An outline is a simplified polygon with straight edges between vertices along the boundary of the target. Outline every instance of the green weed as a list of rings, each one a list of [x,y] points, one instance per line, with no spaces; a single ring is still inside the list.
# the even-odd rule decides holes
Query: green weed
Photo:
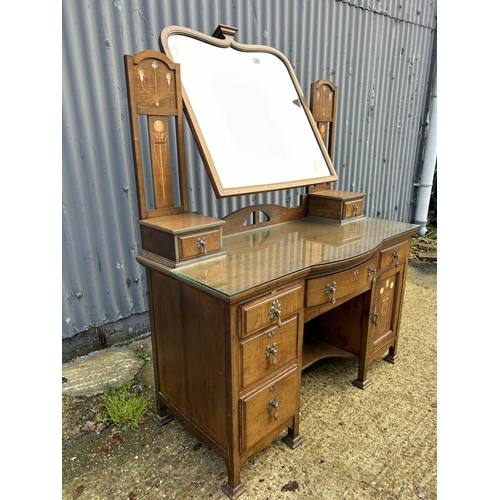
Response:
[[[141,420],[145,415],[149,401],[143,396],[136,395],[129,393],[135,382],[134,380],[124,382],[119,388],[108,388],[105,392],[102,398],[102,411],[98,414],[97,421],[107,424],[112,423],[121,428],[128,427],[133,428],[137,428]]]

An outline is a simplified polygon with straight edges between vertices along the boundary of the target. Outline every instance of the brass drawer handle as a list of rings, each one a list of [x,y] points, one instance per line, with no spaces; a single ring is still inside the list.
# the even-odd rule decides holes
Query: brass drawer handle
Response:
[[[203,255],[207,255],[207,250],[206,245],[207,247],[207,242],[205,237],[201,238],[198,238],[197,241],[197,247],[198,249],[202,247],[203,247]]]
[[[270,311],[270,319],[273,320],[276,316],[278,320],[277,325],[278,329],[282,326],[281,319],[282,310],[282,306],[278,299],[275,299],[272,304]]]
[[[395,267],[399,267],[399,257],[400,259],[399,251],[399,247],[396,247],[393,249],[392,256],[393,261],[397,261],[395,263]]]
[[[394,260],[398,260],[400,256],[399,255],[399,247],[395,247],[393,250],[392,255],[392,259]]]
[[[330,292],[332,295],[331,302],[332,306],[336,301],[335,294],[337,287],[336,282],[332,282],[332,284],[327,284],[325,287],[325,293],[327,296]]]
[[[368,276],[371,276],[373,273],[372,283],[375,283],[376,279],[376,270],[371,264],[368,270]]]
[[[375,326],[378,326],[378,320],[379,314],[377,312],[377,305],[375,304],[374,308],[374,312],[372,317],[372,321]]]
[[[358,209],[358,205],[357,204],[353,204],[352,207],[352,211],[353,211],[355,216],[357,216]]]
[[[279,399],[280,398],[276,397],[273,399],[275,400],[269,401],[267,409],[269,413],[270,412],[271,412],[273,408],[276,410],[274,414],[274,419],[277,420],[278,418],[278,413]]]
[[[276,342],[274,342],[272,346],[267,346],[266,349],[266,359],[268,359],[271,355],[274,356],[273,360],[272,362],[273,366],[277,366],[277,361],[276,354],[277,356],[278,347]]]

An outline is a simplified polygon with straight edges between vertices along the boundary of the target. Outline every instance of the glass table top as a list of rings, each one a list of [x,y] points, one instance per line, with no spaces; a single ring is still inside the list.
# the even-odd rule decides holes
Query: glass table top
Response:
[[[372,218],[364,218],[341,224],[331,220],[308,217],[305,218],[223,237],[223,248],[227,254],[208,260],[183,266],[172,270],[176,274],[225,296],[229,297],[295,272],[321,265],[349,260],[374,250],[386,239],[408,232],[410,234],[420,227],[413,224]]]

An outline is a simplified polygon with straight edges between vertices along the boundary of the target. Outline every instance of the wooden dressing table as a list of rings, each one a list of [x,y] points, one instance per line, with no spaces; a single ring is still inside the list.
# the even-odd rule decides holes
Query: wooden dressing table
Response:
[[[175,417],[194,437],[221,455],[228,469],[228,482],[221,488],[233,500],[247,490],[239,475],[244,461],[288,429],[284,442],[294,449],[304,440],[298,431],[302,370],[325,356],[359,358],[359,374],[353,385],[363,389],[369,386],[367,372],[370,362],[382,356],[391,363],[397,362],[398,335],[411,236],[420,229],[416,225],[365,217],[360,211],[349,209],[354,201],[361,207],[364,195],[331,191],[329,183],[338,178],[289,63],[282,55],[270,47],[246,46],[234,42],[235,29],[221,25],[211,37],[179,27],[167,27],[161,35],[161,47],[168,56],[150,50],[126,58],[131,124],[138,185],[142,250],[137,260],[147,268],[158,413],[156,420],[161,426]],[[225,196],[298,186],[302,180],[294,173],[282,181],[256,182],[249,186],[234,186],[232,176],[218,169],[227,159],[231,169],[238,168],[238,158],[227,158],[216,134],[206,133],[205,121],[212,110],[198,110],[200,102],[194,79],[198,66],[184,59],[190,46],[207,52],[249,58],[255,65],[248,71],[258,71],[274,57],[281,67],[274,75],[279,84],[290,85],[297,97],[288,101],[300,111],[300,135],[307,135],[301,161],[315,165],[310,169],[304,166],[306,192],[299,207],[288,208],[271,205],[249,206],[220,219],[187,212],[182,121],[184,108],[217,195]],[[176,197],[160,194],[173,189],[173,165],[167,157],[178,156],[179,180]],[[150,157],[148,163],[143,157],[141,126],[145,128]],[[291,107],[283,113],[288,125],[297,109]],[[149,188],[145,179],[146,162],[152,173]],[[198,82],[212,70],[200,67]],[[284,66],[288,82],[278,80]],[[214,130],[226,127],[214,119]],[[208,60],[208,64],[219,68],[220,61]],[[242,148],[254,143],[243,138]],[[176,46],[179,41],[187,41],[186,47]],[[221,77],[229,78],[225,68]]]

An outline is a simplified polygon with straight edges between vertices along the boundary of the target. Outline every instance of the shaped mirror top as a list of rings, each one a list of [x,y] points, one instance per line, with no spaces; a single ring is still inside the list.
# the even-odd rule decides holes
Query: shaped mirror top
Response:
[[[337,176],[290,64],[283,54],[271,47],[239,44],[233,40],[236,29],[220,25],[212,37],[186,28],[171,26],[162,30],[161,39],[162,50],[175,62],[179,62],[187,117],[217,197],[247,194],[336,181]]]

